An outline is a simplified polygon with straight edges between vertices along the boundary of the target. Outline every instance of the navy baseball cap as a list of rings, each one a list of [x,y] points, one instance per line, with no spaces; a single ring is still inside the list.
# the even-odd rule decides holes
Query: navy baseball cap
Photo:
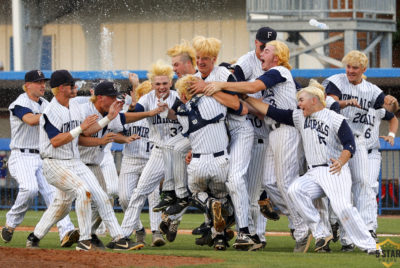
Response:
[[[25,82],[36,82],[44,80],[44,81],[51,80],[45,77],[42,71],[38,70],[31,70],[25,74]]]
[[[274,40],[276,40],[277,35],[276,31],[271,28],[267,27],[263,27],[259,29],[256,34],[256,40],[257,40],[264,44]]]
[[[115,89],[114,84],[113,82],[107,81],[103,81],[96,85],[96,86],[94,89],[94,93],[97,97],[99,95],[106,96],[118,96],[119,94],[119,92]]]
[[[74,84],[76,80],[79,80],[73,78],[69,71],[65,70],[56,70],[56,71],[52,73],[50,80],[50,87],[53,88],[57,87],[64,84]]]

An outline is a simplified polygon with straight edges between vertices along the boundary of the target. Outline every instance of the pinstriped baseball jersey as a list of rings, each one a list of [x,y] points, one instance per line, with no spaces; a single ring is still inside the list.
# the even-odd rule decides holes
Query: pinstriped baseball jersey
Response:
[[[248,115],[247,113],[247,120],[250,121],[254,129],[254,139],[267,139],[269,134],[269,127],[266,125],[265,120],[266,117],[263,117],[265,118],[261,120],[256,116],[254,115],[249,113]],[[260,98],[262,97],[262,93],[260,92],[259,92],[252,94],[247,94],[250,96],[256,98]]]
[[[11,138],[10,149],[18,149],[22,148],[35,149],[39,149],[39,125],[31,126],[27,124],[22,121],[22,116],[27,113],[31,113],[35,114],[42,113],[48,104],[48,101],[43,98],[39,97],[39,102],[35,102],[28,97],[27,93],[22,93],[16,100],[10,104],[9,108],[10,114]]]
[[[123,155],[139,158],[145,159],[149,159],[151,151],[153,144],[149,139],[149,133],[148,120],[143,119],[129,124],[125,124],[126,133],[127,137],[137,133],[140,137],[140,139],[133,141],[129,144],[124,144]]]
[[[227,68],[219,66],[215,66],[211,73],[210,73],[204,81],[207,82],[220,81],[224,82],[228,81],[229,76],[232,75],[230,71]],[[235,115],[228,112],[227,117],[229,131],[232,131],[237,128],[244,125],[241,123],[246,121],[246,116]],[[201,77],[201,73],[197,72],[194,76]]]
[[[330,162],[330,158],[337,158],[340,154],[343,148],[336,146],[341,143],[337,134],[340,128],[342,123],[345,119],[343,116],[325,108],[320,111],[314,113],[310,116],[304,117],[302,109],[297,109],[293,111],[293,120],[295,127],[299,130],[301,135],[306,158],[308,165],[318,165],[328,163]]]
[[[207,125],[194,132],[190,133],[189,138],[192,149],[192,153],[207,154],[211,154],[217,152],[223,151],[227,148],[228,144],[228,138],[224,121],[225,115],[226,117],[227,108],[219,103],[212,97],[206,96],[202,96],[197,104],[202,118],[206,120],[210,120],[220,114],[223,114],[223,118],[222,118],[216,123],[207,124]],[[178,116],[179,121],[182,125],[185,130],[183,132],[187,129],[189,124],[187,116]],[[187,109],[190,109],[189,101],[186,105]]]
[[[73,99],[80,104],[88,104],[86,103],[90,102],[90,96],[77,96]]]
[[[373,108],[378,97],[382,92],[377,86],[363,79],[361,83],[356,85],[351,84],[347,78],[346,74],[338,74],[330,77],[322,84],[326,84],[325,85],[329,82],[333,83],[337,88],[340,92],[341,96],[339,96],[339,100],[357,99],[359,104],[362,108],[358,108],[353,106],[349,106],[341,110],[341,114],[343,114],[348,120],[349,125],[355,135],[363,135],[367,127],[372,125],[370,121],[369,121],[367,116],[369,108]],[[331,93],[327,87],[327,93],[332,95],[333,91]]]
[[[282,109],[289,109],[293,110],[297,108],[296,94],[297,92],[296,88],[291,72],[286,68],[282,66],[275,66],[263,74],[265,75],[270,71],[275,70],[279,72],[282,77],[286,79],[286,81],[278,83],[272,87],[266,89],[263,95],[265,102],[277,108]],[[267,124],[273,124],[276,122],[269,118],[266,120]]]
[[[366,141],[366,148],[369,149],[380,149],[379,132],[379,127],[381,123],[381,122],[386,116],[390,116],[391,119],[394,115],[391,113],[387,112],[384,108],[378,109],[376,109],[370,108],[368,112],[369,122],[371,123],[366,130],[364,134],[364,137]]]
[[[261,62],[257,57],[255,51],[256,50],[253,50],[240,57],[235,65],[236,65],[240,66],[244,74],[246,82],[247,81],[253,81],[264,73]]]
[[[182,127],[177,120],[173,120],[166,118],[161,118],[159,114],[155,116],[146,118],[150,127],[150,131],[149,135],[150,141],[156,145],[161,147],[167,142],[169,138],[175,136],[182,131]],[[143,106],[144,110],[147,111],[152,110],[158,107],[157,105],[158,101],[154,90],[141,97],[138,103]],[[165,101],[169,107],[172,107],[178,95],[176,91],[170,90],[169,95]]]
[[[95,147],[78,146],[79,151],[81,160],[86,164],[93,164],[100,165],[101,162],[104,156],[104,150],[105,146],[93,146]],[[116,118],[111,121],[105,128],[99,130],[98,132],[91,135],[92,137],[101,138],[109,132],[121,132],[124,130],[122,121],[124,121],[124,115],[120,114]],[[103,117],[103,115],[99,113],[95,105],[91,102],[80,105],[81,117],[84,118],[88,117],[90,115],[94,114],[98,115],[98,120],[101,120]]]
[[[330,109],[330,107],[331,107],[334,102],[335,104],[335,100],[334,98],[330,96],[326,96],[326,100],[325,98],[326,104],[326,108]]]
[[[79,126],[83,119],[80,112],[80,105],[73,99],[69,99],[69,108],[66,107],[60,104],[54,96],[49,105],[45,109],[40,119],[40,124],[39,149],[42,158],[65,159],[79,159],[80,155],[78,149],[78,137],[74,139],[70,142],[59,147],[55,148],[51,145],[49,135],[45,128],[52,128],[60,133],[65,133]]]

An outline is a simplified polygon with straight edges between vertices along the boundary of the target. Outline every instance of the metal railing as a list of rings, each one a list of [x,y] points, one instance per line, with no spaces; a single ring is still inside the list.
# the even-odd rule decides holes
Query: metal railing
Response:
[[[350,17],[355,20],[363,19],[390,20],[395,20],[396,8],[396,0],[330,0],[247,0],[246,4],[248,19],[252,13],[253,14],[269,15],[269,19],[276,20],[287,19],[287,17],[295,17],[299,19],[304,19],[312,17],[316,18],[343,19],[343,17],[335,17],[334,13],[350,13],[345,17]],[[388,15],[383,17],[379,15]]]

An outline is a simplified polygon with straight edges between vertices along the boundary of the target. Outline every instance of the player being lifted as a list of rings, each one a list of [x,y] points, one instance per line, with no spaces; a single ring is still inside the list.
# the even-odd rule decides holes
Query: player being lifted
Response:
[[[246,120],[246,116],[232,113],[228,111],[227,122],[229,133],[231,138],[229,147],[231,158],[227,182],[226,183],[235,211],[236,224],[239,226],[239,233],[233,247],[243,250],[250,249],[255,243],[251,238],[248,226],[249,200],[247,191],[243,191],[246,187],[246,175],[250,160],[254,133],[250,122]],[[236,81],[234,77],[227,68],[215,65],[221,44],[220,40],[213,38],[206,38],[202,36],[198,36],[193,39],[192,44],[196,51],[196,59],[199,72],[195,74],[203,81],[195,82],[192,86],[192,92],[201,93],[204,88],[205,83],[215,81],[228,81],[232,82]],[[245,114],[247,114],[247,108]]]
[[[296,240],[295,252],[304,252],[311,236],[308,231],[308,229],[300,217],[296,217],[295,209],[293,204],[287,194],[288,187],[299,175],[299,164],[300,136],[298,131],[292,126],[276,122],[272,119],[266,120],[270,128],[269,138],[275,142],[268,144],[265,170],[269,173],[264,176],[263,186],[266,190],[268,195],[276,206],[289,217],[290,228],[294,230],[294,237]],[[253,82],[238,82],[234,83],[226,82],[213,82],[206,87],[205,92],[207,95],[212,94],[223,89],[243,93],[253,93],[264,90],[263,99],[272,106],[282,109],[296,109],[297,105],[296,100],[296,86],[290,71],[291,67],[289,63],[289,49],[283,42],[277,41],[271,41],[266,44],[264,50],[261,55],[262,69],[266,72]]]
[[[169,111],[169,117],[173,118],[177,117],[183,128],[183,135],[189,137],[190,143],[192,150],[192,159],[188,167],[188,171],[189,179],[188,184],[193,196],[193,203],[207,215],[208,222],[212,223],[211,234],[215,250],[226,250],[227,244],[224,232],[226,224],[222,211],[226,211],[227,214],[233,214],[227,199],[228,193],[225,185],[229,168],[229,156],[227,151],[228,143],[228,137],[224,121],[227,112],[227,108],[212,97],[197,95],[192,96],[187,90],[192,82],[199,78],[189,75],[178,80],[176,86],[183,104],[173,107],[174,111]],[[239,107],[239,101],[237,97],[223,92],[226,105]]]

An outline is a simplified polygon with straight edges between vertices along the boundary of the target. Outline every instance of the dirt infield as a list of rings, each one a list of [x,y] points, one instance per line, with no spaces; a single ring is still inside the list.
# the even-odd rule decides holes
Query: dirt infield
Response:
[[[129,254],[106,252],[101,251],[93,252],[82,252],[66,250],[40,249],[32,249],[16,248],[0,247],[0,267],[19,268],[21,267],[26,268],[40,267],[44,268],[51,267],[67,268],[106,267],[128,267],[132,266],[137,267],[174,267],[184,265],[190,265],[207,264],[223,262],[223,260],[207,258],[181,257],[177,256],[146,255],[137,253]]]

